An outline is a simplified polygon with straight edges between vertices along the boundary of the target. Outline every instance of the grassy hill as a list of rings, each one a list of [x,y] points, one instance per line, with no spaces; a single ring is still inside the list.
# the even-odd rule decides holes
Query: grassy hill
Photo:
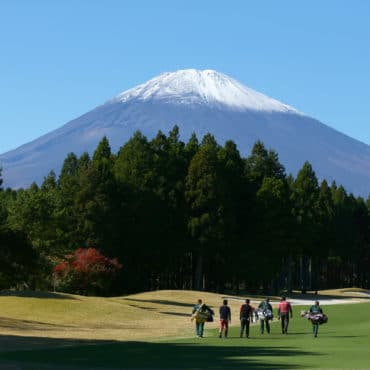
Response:
[[[329,323],[320,327],[319,338],[312,338],[310,322],[298,316],[301,307],[294,306],[294,317],[291,321],[289,335],[280,335],[280,323],[274,319],[271,335],[260,335],[256,325],[252,327],[250,339],[240,339],[238,335],[238,309],[240,305],[240,297],[228,297],[234,319],[229,339],[217,339],[217,322],[207,324],[206,338],[200,339],[194,338],[194,329],[189,314],[193,305],[199,297],[216,309],[224,296],[211,293],[183,291],[157,291],[123,297],[109,298],[85,297],[60,294],[24,294],[16,297],[10,293],[0,296],[0,369],[34,369],[133,368],[150,369],[154,368],[183,369],[214,368],[241,369],[338,368],[369,369],[368,350],[370,343],[370,303],[323,306],[329,317]],[[352,296],[356,290],[321,292],[327,296]],[[256,297],[254,303],[260,302],[260,298]]]
[[[168,336],[185,337],[192,334],[193,326],[190,322],[190,314],[193,306],[200,297],[211,306],[217,307],[221,304],[223,296],[211,293],[188,291],[158,291],[132,295],[125,297],[104,298],[100,297],[87,297],[55,293],[43,294],[32,294],[26,293],[15,296],[11,294],[0,296],[0,334],[7,335],[18,335],[57,338],[120,340],[145,340]],[[234,311],[239,309],[240,301],[229,301]]]

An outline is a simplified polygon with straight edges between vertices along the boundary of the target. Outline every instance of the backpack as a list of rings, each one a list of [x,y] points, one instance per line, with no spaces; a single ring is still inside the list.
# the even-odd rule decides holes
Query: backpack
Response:
[[[213,322],[214,321],[213,316],[214,315],[210,312],[208,312],[207,320],[205,321],[209,322]]]
[[[240,318],[249,318],[251,313],[252,307],[246,304],[241,305]]]

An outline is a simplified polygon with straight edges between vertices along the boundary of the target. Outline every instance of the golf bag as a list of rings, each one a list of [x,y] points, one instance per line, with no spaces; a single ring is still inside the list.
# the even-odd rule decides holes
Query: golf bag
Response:
[[[306,318],[312,322],[314,324],[318,324],[320,325],[324,324],[328,322],[328,318],[325,314],[319,313],[312,313],[305,311],[301,311],[301,312],[300,316]]]
[[[255,312],[255,315],[256,319],[263,320],[272,320],[273,318],[273,314],[271,310],[269,309],[264,309],[266,310],[261,309],[257,309]]]
[[[192,317],[192,319],[194,319],[199,323],[203,323],[209,320],[209,316],[211,316],[213,322],[213,318],[210,311],[207,306],[203,305],[196,310]]]

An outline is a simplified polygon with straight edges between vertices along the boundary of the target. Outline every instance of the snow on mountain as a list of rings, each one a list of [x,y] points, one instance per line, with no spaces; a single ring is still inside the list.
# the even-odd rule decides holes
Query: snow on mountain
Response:
[[[16,188],[29,186],[34,180],[39,184],[52,168],[58,173],[67,154],[72,151],[79,155],[86,151],[92,153],[103,136],[108,136],[113,151],[117,151],[138,129],[151,139],[160,129],[167,134],[176,123],[179,127],[182,139],[187,140],[194,131],[200,139],[206,132],[211,132],[221,144],[226,140],[231,139],[235,141],[244,157],[248,155],[252,146],[257,139],[262,140],[268,148],[272,148],[278,152],[281,161],[289,172],[296,174],[306,160],[312,164],[319,178],[343,184],[347,190],[367,197],[370,191],[370,147],[335,130],[285,104],[246,87],[235,80],[221,73],[210,70],[200,71],[192,69],[169,73],[165,73],[118,95],[104,104],[69,122],[60,128],[14,150],[0,155],[0,164],[3,168],[4,185]]]
[[[240,111],[247,110],[251,110],[271,112],[292,112],[299,113],[295,109],[279,102],[247,87],[239,83],[235,80],[221,73],[211,70],[200,71],[193,69],[169,73],[165,73],[143,84],[124,92],[117,97],[112,101],[117,101],[126,102],[131,100],[146,101],[150,100],[190,105],[199,104],[205,104],[209,106],[221,107],[225,107]]]

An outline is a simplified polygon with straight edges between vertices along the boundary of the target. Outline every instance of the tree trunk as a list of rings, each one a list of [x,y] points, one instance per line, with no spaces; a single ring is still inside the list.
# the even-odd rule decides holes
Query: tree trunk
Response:
[[[293,266],[292,261],[292,257],[290,253],[288,259],[287,277],[287,281],[286,288],[289,295],[292,291],[292,270]]]
[[[237,277],[235,282],[235,286],[236,290],[235,288],[236,295],[239,295],[240,290],[239,285],[240,281],[239,283],[239,277]]]
[[[306,294],[307,292],[309,276],[309,259],[307,255],[303,254],[300,258],[300,278],[301,292],[302,294]]]
[[[203,257],[201,253],[199,253],[197,257],[196,267],[195,272],[195,286],[196,290],[202,290],[203,286]]]

